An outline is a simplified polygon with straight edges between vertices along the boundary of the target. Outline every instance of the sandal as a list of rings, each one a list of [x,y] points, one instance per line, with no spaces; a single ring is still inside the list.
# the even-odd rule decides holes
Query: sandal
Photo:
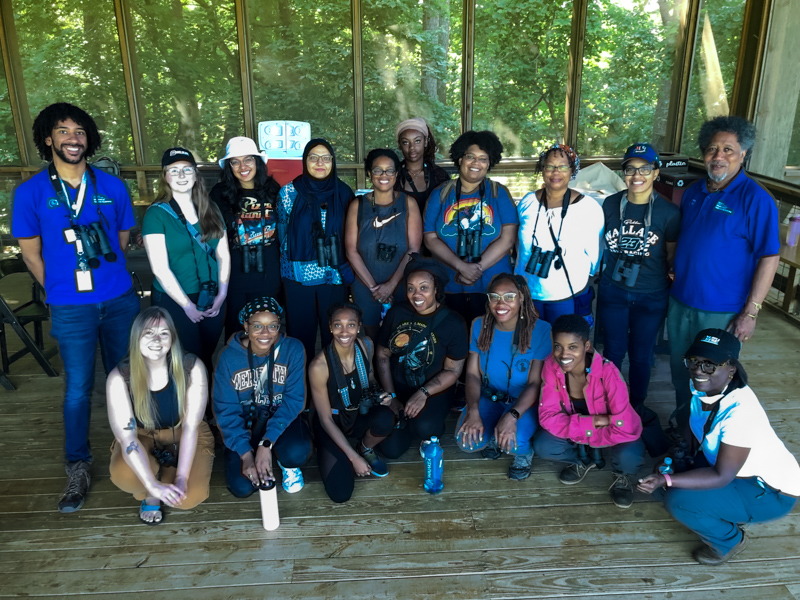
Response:
[[[158,525],[162,523],[164,519],[164,514],[162,510],[162,506],[160,504],[156,505],[150,505],[146,503],[146,500],[142,500],[140,507],[139,519],[143,523],[150,526],[154,526]],[[142,518],[143,514],[149,512],[161,512],[161,517],[155,519],[151,521],[148,521]]]

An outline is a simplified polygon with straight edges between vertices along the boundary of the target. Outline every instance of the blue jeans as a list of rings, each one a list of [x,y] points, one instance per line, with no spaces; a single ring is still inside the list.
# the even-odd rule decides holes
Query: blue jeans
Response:
[[[490,440],[494,438],[494,429],[501,418],[513,408],[513,403],[494,402],[482,396],[479,402],[479,414],[485,429],[483,441],[470,447],[464,445],[459,437],[455,439],[462,451],[470,453],[479,451],[485,448]],[[527,455],[531,450],[531,439],[538,426],[536,407],[532,407],[521,414],[517,422],[516,447],[509,455]],[[466,415],[466,408],[464,408],[456,426],[456,433],[460,428]]]
[[[648,390],[651,368],[651,359],[659,328],[667,313],[669,296],[667,290],[651,293],[640,293],[633,290],[625,290],[613,284],[601,283],[598,302],[598,313],[604,332],[604,347],[603,356],[614,363],[621,372],[623,358],[627,352],[630,362],[629,379],[631,405],[636,408],[643,404]]]
[[[557,437],[545,430],[540,428],[536,433],[534,439],[535,454],[543,459],[577,465],[580,461],[577,445],[568,439]],[[633,477],[642,466],[645,448],[642,440],[636,440],[615,445],[604,449],[610,452],[613,473],[621,473]]]
[[[594,320],[591,314],[591,303],[593,296],[593,288],[589,288],[582,293],[577,294],[573,299],[572,297],[559,301],[546,301],[534,300],[534,305],[542,320],[553,326],[558,317],[565,315],[576,314],[583,316],[585,320],[589,323],[590,327],[594,324]]]
[[[134,319],[139,312],[139,299],[132,287],[128,292],[117,298],[97,304],[73,305],[51,305],[52,335],[58,342],[64,368],[66,384],[64,408],[64,418],[66,438],[66,461],[71,462],[80,460],[91,461],[91,453],[88,436],[91,408],[91,398],[94,381],[96,346],[99,338],[103,363],[106,374],[116,366],[127,353],[131,326]]]
[[[699,535],[704,542],[722,555],[727,554],[743,537],[737,525],[744,523],[763,522],[775,520],[788,514],[795,505],[797,498],[782,494],[770,488],[762,488],[755,477],[734,480],[723,488],[703,490],[692,490],[676,488],[668,488],[664,496],[664,504],[667,511],[682,524]]]

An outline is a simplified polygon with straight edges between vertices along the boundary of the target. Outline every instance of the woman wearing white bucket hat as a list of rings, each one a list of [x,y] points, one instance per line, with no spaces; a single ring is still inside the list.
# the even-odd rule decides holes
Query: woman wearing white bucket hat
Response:
[[[225,320],[225,333],[226,339],[240,330],[238,311],[248,302],[256,298],[266,296],[275,297],[279,295],[281,286],[278,243],[276,243],[275,228],[276,221],[275,208],[280,187],[267,171],[267,157],[250,137],[232,137],[227,143],[225,156],[218,161],[222,170],[219,182],[211,189],[210,197],[218,205],[225,221],[231,253],[231,276]]]

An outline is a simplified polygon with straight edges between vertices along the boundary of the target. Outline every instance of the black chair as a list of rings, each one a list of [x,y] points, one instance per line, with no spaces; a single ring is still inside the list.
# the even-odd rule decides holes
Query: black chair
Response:
[[[35,280],[22,259],[21,254],[16,257],[0,260],[0,326],[0,355],[2,362],[0,373],[0,385],[9,390],[16,389],[6,375],[11,364],[29,353],[33,355],[48,376],[53,377],[58,376],[58,372],[48,360],[58,352],[57,346],[45,351],[44,344],[42,323],[50,318],[49,310],[42,299],[43,291],[39,283]],[[24,344],[23,348],[10,355],[8,351],[6,325],[10,326]],[[26,327],[29,323],[33,323],[34,335],[32,338]],[[25,292],[30,284],[30,294]]]

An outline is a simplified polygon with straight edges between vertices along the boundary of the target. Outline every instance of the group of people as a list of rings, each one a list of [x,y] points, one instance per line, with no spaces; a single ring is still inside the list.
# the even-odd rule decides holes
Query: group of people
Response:
[[[49,167],[18,187],[13,208],[13,231],[32,274],[45,288],[65,369],[66,487],[58,505],[60,512],[79,511],[90,488],[92,454],[87,434],[97,339],[107,374],[108,413],[113,435],[111,481],[140,501],[139,518],[151,526],[164,521],[164,505],[189,509],[207,498],[215,445],[209,421],[221,432],[227,488],[242,498],[278,477],[289,494],[303,489],[303,468],[315,453],[327,495],[337,503],[353,496],[355,477],[388,475],[387,460],[397,459],[419,440],[442,435],[462,381],[464,404],[454,432],[459,448],[492,459],[511,454],[508,476],[518,481],[530,476],[533,456],[563,464],[558,479],[565,485],[577,484],[609,457],[612,468],[611,499],[622,509],[632,505],[633,489],[664,494],[665,508],[706,542],[693,556],[704,565],[725,562],[746,546],[745,523],[777,518],[790,511],[800,493],[800,467],[771,428],[739,361],[740,344],[750,338],[779,260],[775,201],[742,168],[756,136],[752,124],[732,116],[705,122],[698,139],[709,176],[686,190],[680,209],[653,191],[661,160],[650,144],[632,144],[622,159],[625,190],[598,203],[568,187],[581,165],[576,151],[560,143],[544,150],[537,161],[544,185],[515,204],[506,188],[487,176],[502,157],[502,142],[490,131],[466,131],[450,147],[456,179],[435,164],[437,144],[425,119],[411,118],[397,125],[396,136],[402,159],[389,148],[371,150],[364,163],[373,190],[358,197],[338,176],[335,148],[325,139],[311,139],[302,155],[303,174],[281,188],[267,172],[267,158],[248,137],[235,137],[227,143],[219,182],[207,193],[191,151],[177,146],[164,151],[156,198],[145,214],[141,233],[153,274],[152,306],[141,312],[123,257],[135,219],[124,183],[86,163],[101,145],[95,121],[80,108],[62,102],[45,108],[34,121],[34,141]],[[668,437],[654,412],[645,406],[657,333],[667,315],[676,397],[675,428]],[[687,458],[674,472],[637,478],[647,452],[660,461],[677,443]],[[595,315],[603,356],[589,339]],[[630,364],[628,386],[620,371],[626,353]],[[226,344],[212,364],[223,328]],[[592,310],[595,278],[599,279],[596,314]]]

